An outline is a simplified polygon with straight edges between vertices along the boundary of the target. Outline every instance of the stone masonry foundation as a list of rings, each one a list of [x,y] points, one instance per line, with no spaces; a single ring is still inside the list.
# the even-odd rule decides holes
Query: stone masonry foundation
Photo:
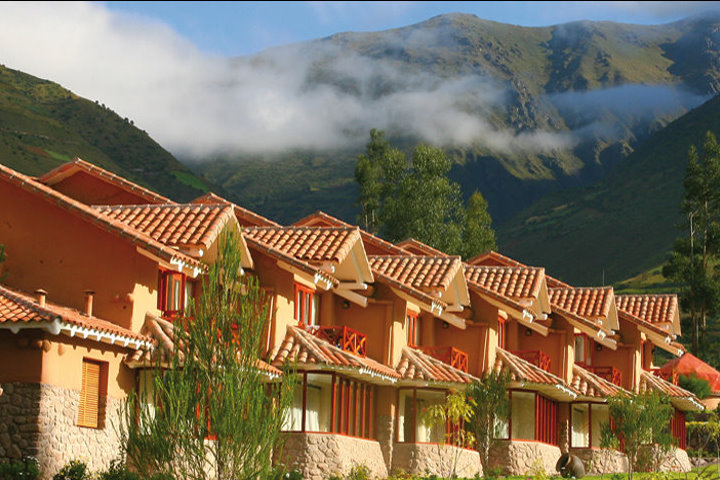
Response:
[[[478,451],[464,449],[448,445],[409,443],[394,443],[391,472],[397,472],[402,471],[416,475],[434,474],[440,477],[450,477],[452,472],[453,464],[457,459],[455,476],[469,478],[482,473]]]
[[[575,448],[570,450],[570,454],[577,456],[582,460],[586,474],[602,474],[625,473],[628,471],[628,460],[626,455],[618,451],[610,449],[584,448]]]
[[[120,401],[111,399],[107,402],[102,429],[77,427],[77,420],[80,392],[49,385],[26,383],[4,383],[0,385],[4,392],[0,399],[0,461],[18,460],[26,456],[34,456],[39,462],[43,479],[50,479],[64,465],[71,460],[77,459],[86,463],[91,472],[107,468],[111,460],[118,456],[120,447],[119,440],[114,428],[119,418]]]
[[[346,475],[356,465],[363,465],[369,468],[372,478],[387,478],[388,473],[378,441],[326,433],[285,433],[285,444],[282,452],[275,456],[275,462],[284,464],[288,469],[296,469],[301,472],[305,480],[324,480],[334,474]]]
[[[490,464],[495,468],[501,468],[504,474],[511,475],[521,475],[532,474],[539,470],[543,470],[550,475],[554,475],[556,463],[561,455],[560,447],[556,446],[534,441],[509,440],[500,440],[491,448],[490,455]]]

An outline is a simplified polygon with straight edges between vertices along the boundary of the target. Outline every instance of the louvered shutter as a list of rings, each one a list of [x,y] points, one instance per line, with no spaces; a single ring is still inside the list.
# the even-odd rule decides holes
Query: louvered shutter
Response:
[[[101,393],[101,364],[83,359],[82,370],[82,381],[78,420],[78,425],[85,427],[98,428],[99,424],[99,420]]]

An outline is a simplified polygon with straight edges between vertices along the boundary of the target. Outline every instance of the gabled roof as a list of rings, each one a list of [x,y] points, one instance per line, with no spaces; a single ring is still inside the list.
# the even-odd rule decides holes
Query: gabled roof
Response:
[[[413,238],[410,238],[398,243],[397,242],[397,246],[415,255],[438,256],[443,256],[447,254]]]
[[[359,229],[366,250],[369,254],[382,255],[407,255],[411,253],[366,231]],[[318,211],[295,222],[294,225],[299,226],[315,226],[356,228],[356,227],[335,217],[327,214],[321,211]]]
[[[677,335],[681,334],[680,326],[678,300],[677,295],[672,294],[654,295],[617,295],[616,300],[618,309],[623,310],[637,317],[666,331],[671,334]]]
[[[535,267],[505,267],[495,266],[465,265],[465,275],[467,281],[484,286],[493,291],[508,298],[521,299],[532,299],[537,298],[540,293],[543,286],[544,273],[544,269]]]
[[[599,398],[603,398],[616,395],[620,393],[630,393],[621,387],[612,383],[597,375],[575,364],[573,367],[573,376],[571,384],[572,388],[580,393],[583,397]]]
[[[314,263],[330,262],[341,263],[347,256],[356,242],[360,241],[359,229],[342,227],[249,227],[244,230],[244,235],[257,241],[298,259]]]
[[[681,410],[691,410],[702,411],[704,407],[697,397],[691,392],[669,382],[658,376],[654,375],[650,372],[643,370],[640,377],[639,392],[644,393],[650,391],[659,391],[669,396],[672,403]]]
[[[383,383],[395,383],[399,377],[398,373],[393,369],[367,357],[364,358],[336,347],[326,341],[299,327],[289,326],[286,331],[286,335],[278,351],[270,362],[273,366],[280,367],[286,363],[295,364],[300,369],[311,369],[318,370],[339,371],[361,379],[372,381],[376,379]]]
[[[211,192],[191,200],[191,203],[212,204],[228,204],[232,206],[239,224],[246,227],[251,226],[274,226],[279,227],[279,224],[258,214],[231,202]]]
[[[477,380],[476,377],[455,368],[419,350],[406,346],[403,347],[401,357],[396,369],[402,380],[409,381],[412,383],[422,382],[427,383],[431,382],[442,383],[467,384]]]
[[[664,325],[661,326],[650,323],[632,314],[625,310],[618,308],[618,312],[619,318],[630,322],[636,325],[639,331],[645,334],[648,339],[655,345],[663,349],[676,356],[681,356],[686,352],[685,347],[678,342],[674,341],[675,335],[670,332],[668,326]]]
[[[565,398],[569,397],[573,399],[577,397],[578,393],[567,385],[562,379],[501,348],[497,348],[494,369],[497,373],[506,370],[510,373],[510,382],[528,388],[544,392],[556,398],[560,397]]]
[[[51,187],[76,174],[82,172],[92,176],[117,188],[123,190],[143,199],[145,203],[173,203],[170,199],[119,176],[79,158],[63,164],[38,177],[37,181]]]
[[[678,358],[672,359],[665,363],[658,371],[666,375],[678,374],[688,376],[695,376],[707,380],[710,386],[711,392],[720,392],[720,372],[712,367],[708,364],[690,353],[686,353]]]
[[[602,320],[606,318],[610,315],[613,304],[614,296],[612,287],[573,287],[569,288],[549,288],[550,299],[552,306],[595,321]]]
[[[518,261],[494,251],[490,250],[474,257],[467,262],[468,264],[473,265],[499,266],[516,267],[526,267],[528,266]],[[546,281],[549,288],[572,288],[570,285],[565,283],[546,274]]]
[[[132,344],[133,348],[149,344],[150,339],[144,335],[136,333],[105,320],[92,316],[86,315],[74,309],[49,302],[42,306],[32,297],[25,293],[5,287],[0,285],[0,328],[11,330],[14,334],[23,329],[42,329],[55,335],[62,334],[72,337],[87,338],[101,342],[126,347]]]
[[[0,164],[0,178],[26,191],[77,215],[104,230],[124,239],[172,265],[177,265],[181,268],[187,266],[196,271],[201,271],[205,270],[205,265],[190,256],[180,252],[157,241],[145,234],[117,220],[111,218],[88,206],[65,195],[29,177]]]
[[[372,255],[368,257],[373,271],[412,287],[425,290],[436,289],[448,289],[462,266],[460,257],[442,256],[382,256]]]

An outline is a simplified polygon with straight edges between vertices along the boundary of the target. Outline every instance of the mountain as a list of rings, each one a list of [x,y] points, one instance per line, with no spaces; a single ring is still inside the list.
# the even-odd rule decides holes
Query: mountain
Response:
[[[242,204],[287,223],[319,207],[348,220],[354,220],[356,189],[351,180],[355,159],[367,141],[370,127],[383,128],[394,144],[407,149],[421,140],[444,146],[457,162],[453,173],[468,197],[478,188],[489,201],[490,211],[498,226],[545,194],[595,183],[653,133],[720,90],[720,15],[710,14],[664,25],[648,26],[586,21],[541,28],[521,27],[482,20],[473,15],[448,14],[406,27],[379,32],[337,34],[326,38],[269,50],[252,57],[233,59],[238,68],[265,69],[283,77],[301,76],[297,95],[309,98],[331,93],[336,102],[307,118],[308,123],[323,115],[337,119],[339,135],[345,135],[345,144],[329,149],[308,149],[267,153],[233,153],[211,158],[185,158],[194,169],[233,192]],[[346,108],[336,117],[333,108]]]
[[[105,106],[80,97],[52,82],[0,66],[0,162],[27,175],[39,175],[75,157],[81,158],[179,201],[193,199],[208,190],[209,184],[191,171],[149,137],[147,133],[133,126],[133,122],[116,114]]]
[[[500,227],[498,234],[504,253],[534,265],[543,265],[554,275],[574,284],[610,284],[638,274],[664,262],[675,238],[681,234],[677,226],[683,222],[680,209],[683,192],[683,181],[690,146],[695,145],[701,151],[707,130],[720,136],[720,96],[716,96],[652,135],[620,164],[615,167],[599,182],[583,190],[570,190],[550,195],[528,208]]]

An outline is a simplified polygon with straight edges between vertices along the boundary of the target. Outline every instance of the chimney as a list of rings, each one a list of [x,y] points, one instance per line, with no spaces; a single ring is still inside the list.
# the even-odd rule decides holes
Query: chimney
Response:
[[[91,290],[86,290],[84,291],[85,297],[85,309],[84,313],[88,316],[92,316],[93,302],[93,297],[95,292]]]
[[[44,307],[46,303],[46,301],[47,291],[44,290],[40,288],[34,291],[36,295],[36,299],[39,306]]]

